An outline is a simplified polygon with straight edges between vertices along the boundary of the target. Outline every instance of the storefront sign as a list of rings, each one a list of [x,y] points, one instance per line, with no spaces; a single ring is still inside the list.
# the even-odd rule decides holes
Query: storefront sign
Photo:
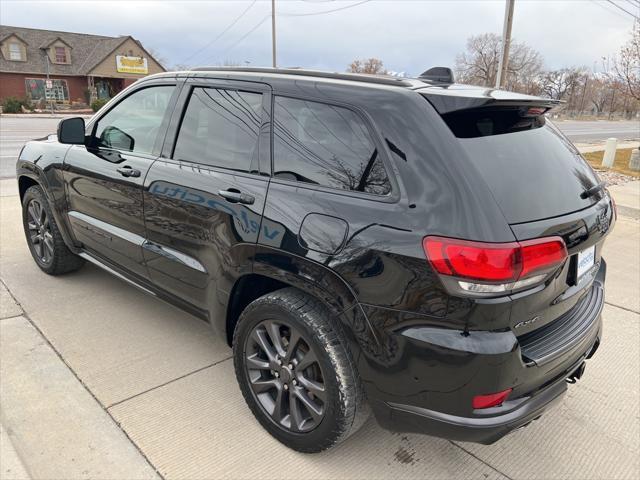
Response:
[[[141,57],[125,56],[117,55],[116,58],[116,63],[117,71],[121,73],[148,74],[148,67],[147,58]]]

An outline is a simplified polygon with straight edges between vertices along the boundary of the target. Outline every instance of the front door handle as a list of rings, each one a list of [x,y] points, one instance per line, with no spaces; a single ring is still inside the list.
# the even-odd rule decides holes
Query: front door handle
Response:
[[[240,203],[244,204],[251,205],[255,202],[255,197],[251,195],[243,193],[235,189],[231,189],[227,190],[221,190],[217,193],[231,203]]]
[[[140,177],[141,173],[140,171],[129,166],[125,166],[117,168],[117,172],[119,172],[122,176],[127,177]]]

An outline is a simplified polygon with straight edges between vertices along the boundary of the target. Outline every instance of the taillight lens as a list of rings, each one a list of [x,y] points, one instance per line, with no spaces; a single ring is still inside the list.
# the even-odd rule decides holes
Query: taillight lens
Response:
[[[483,409],[501,405],[507,398],[512,391],[512,389],[510,388],[501,392],[491,394],[475,396],[472,401],[472,407],[475,409]]]
[[[564,241],[559,237],[546,238],[535,240],[520,242],[520,246],[522,261],[522,269],[518,279],[527,278],[542,271],[547,272],[554,269],[562,263],[567,257],[567,251]]]
[[[436,271],[441,275],[491,283],[492,287],[481,287],[468,282],[460,282],[461,288],[479,293],[486,292],[503,292],[507,290],[532,284],[525,279],[539,278],[558,267],[567,257],[567,249],[561,237],[550,237],[519,242],[499,243],[487,243],[432,236],[426,236],[423,241],[423,247],[428,260]],[[495,288],[498,283],[501,288]]]
[[[436,270],[441,274],[473,279],[495,281],[513,280],[517,278],[520,261],[518,257],[518,250],[519,244],[515,243],[497,244],[491,244],[429,236],[422,241],[428,259]]]

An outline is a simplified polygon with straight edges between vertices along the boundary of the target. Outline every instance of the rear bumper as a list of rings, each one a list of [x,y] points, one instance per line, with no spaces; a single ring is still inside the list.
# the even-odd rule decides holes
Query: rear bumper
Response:
[[[559,402],[568,388],[566,378],[578,369],[583,370],[583,360],[564,376],[534,395],[508,401],[499,407],[486,410],[473,417],[456,416],[416,406],[393,403],[379,403],[372,405],[379,424],[388,430],[405,432],[422,433],[447,439],[485,444],[491,444],[513,431],[525,426],[541,417],[544,412]]]
[[[605,272],[603,267],[597,279],[590,288],[597,289],[585,296],[584,305],[577,305],[575,310],[581,314],[561,329],[549,327],[550,337],[559,350],[533,361],[511,331],[483,331],[465,332],[428,326],[415,326],[401,331],[393,338],[398,352],[398,366],[405,366],[392,372],[378,370],[371,381],[366,382],[370,403],[378,421],[384,428],[394,431],[423,433],[448,439],[490,444],[512,431],[527,425],[538,418],[548,409],[560,401],[567,388],[567,378],[577,379],[581,376],[586,360],[592,356],[599,346],[602,333],[601,311],[604,301],[602,293]],[[475,410],[471,407],[472,396],[502,391],[513,387],[511,395],[501,406]],[[558,324],[562,324],[565,318],[560,318]]]

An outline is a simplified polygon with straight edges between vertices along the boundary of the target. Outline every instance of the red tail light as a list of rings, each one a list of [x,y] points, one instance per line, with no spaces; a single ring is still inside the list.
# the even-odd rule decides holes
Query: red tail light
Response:
[[[483,409],[501,405],[507,398],[512,391],[512,389],[510,388],[501,392],[491,394],[475,396],[472,401],[472,407],[475,409]]]
[[[567,257],[567,249],[561,237],[550,237],[520,242],[500,243],[487,243],[431,236],[426,236],[423,241],[423,247],[428,260],[436,271],[442,275],[489,282],[516,282],[520,280],[551,271],[562,263]]]
[[[543,271],[550,271],[562,263],[567,257],[567,251],[564,241],[559,237],[551,237],[537,240],[532,240],[520,242],[522,262],[522,271],[520,272],[519,279],[526,278]]]

